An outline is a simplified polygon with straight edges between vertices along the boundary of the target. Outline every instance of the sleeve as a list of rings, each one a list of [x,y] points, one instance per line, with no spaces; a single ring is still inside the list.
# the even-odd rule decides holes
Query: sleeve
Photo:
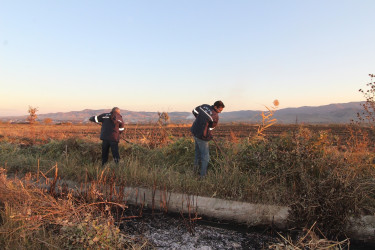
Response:
[[[102,122],[102,115],[98,116],[93,116],[88,119],[92,122],[96,122],[97,123]]]
[[[216,114],[213,118],[213,121],[210,121],[209,124],[209,129],[212,130],[217,126],[219,120],[219,116],[217,115]]]
[[[199,112],[199,107],[201,106],[197,106],[196,108],[192,110],[193,115],[196,117],[198,116]]]
[[[112,118],[113,121],[115,125],[118,125],[120,133],[122,133],[124,130],[124,123],[121,115],[117,114],[115,114]]]
[[[105,116],[105,113],[102,114],[98,116],[96,116],[96,120],[94,120],[98,123],[99,122],[103,122],[103,116]]]
[[[119,124],[119,130],[121,134],[124,130],[124,124],[123,120],[121,116],[120,115],[118,120]]]

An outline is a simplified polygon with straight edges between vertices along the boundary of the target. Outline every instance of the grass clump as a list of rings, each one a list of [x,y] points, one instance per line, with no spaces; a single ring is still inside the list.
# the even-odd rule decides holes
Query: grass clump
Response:
[[[72,193],[56,198],[52,196],[44,190],[38,188],[27,178],[21,180],[16,178],[9,179],[6,175],[5,170],[1,168],[0,179],[0,245],[5,249],[86,249],[90,248],[101,249],[119,249],[142,248],[142,246],[136,244],[119,230],[110,212],[110,204],[105,203],[106,207],[105,211],[95,204],[86,203],[82,200],[78,200],[73,197]]]
[[[327,239],[316,226],[314,223],[310,229],[304,229],[303,232],[304,234],[301,235],[294,240],[289,237],[284,237],[283,235],[279,234],[280,239],[278,243],[273,244],[269,246],[269,249],[280,250],[287,250],[291,249],[295,250],[300,249],[310,249],[323,250],[330,249],[334,250],[349,249],[350,247],[350,243],[349,239],[345,239],[341,241],[335,241]]]

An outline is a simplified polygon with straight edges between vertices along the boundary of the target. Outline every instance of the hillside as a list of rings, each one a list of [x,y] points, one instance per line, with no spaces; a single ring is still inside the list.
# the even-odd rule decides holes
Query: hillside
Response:
[[[284,124],[295,123],[323,124],[332,123],[347,123],[356,118],[356,114],[362,110],[361,105],[360,107],[361,102],[352,102],[348,103],[332,104],[314,107],[312,106],[306,106],[294,108],[288,108],[277,110],[275,116],[279,123],[286,123]],[[88,122],[88,117],[110,111],[106,109],[93,110],[89,109],[86,109],[81,111],[59,112],[55,113],[39,114],[37,119],[42,122],[44,118],[49,118],[56,122]],[[261,117],[260,118],[261,111],[251,110],[244,110],[240,111],[223,112],[220,116],[220,122],[249,122],[254,123],[260,121]],[[147,123],[157,121],[158,117],[157,112],[150,112],[122,110],[122,114],[123,118],[126,123]],[[191,123],[193,119],[193,115],[189,112],[170,112],[169,114],[172,123]],[[2,121],[24,122],[27,116],[16,116],[14,117],[0,117]]]

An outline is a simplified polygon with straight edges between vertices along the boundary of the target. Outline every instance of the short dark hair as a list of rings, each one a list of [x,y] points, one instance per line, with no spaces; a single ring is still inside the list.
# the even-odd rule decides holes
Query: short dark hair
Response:
[[[113,113],[118,109],[120,108],[116,107],[113,107],[111,113]]]
[[[215,107],[220,108],[220,107],[225,108],[225,106],[223,102],[219,100],[220,101],[216,101],[214,104]]]

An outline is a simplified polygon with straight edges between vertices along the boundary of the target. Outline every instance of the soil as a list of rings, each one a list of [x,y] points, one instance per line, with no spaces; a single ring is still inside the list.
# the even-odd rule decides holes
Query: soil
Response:
[[[269,249],[270,245],[280,242],[280,239],[276,231],[271,228],[259,228],[249,227],[245,225],[226,221],[221,221],[210,218],[200,218],[196,220],[191,220],[185,215],[172,213],[154,212],[148,209],[143,209],[134,206],[130,206],[126,210],[126,214],[122,214],[122,218],[119,228],[136,241],[143,242],[146,240],[149,244],[149,249],[199,249],[203,250],[220,249]],[[375,249],[374,245],[361,242],[351,242],[350,249],[359,250]],[[292,238],[296,238],[301,232],[297,230],[297,233],[292,233]],[[286,231],[280,233],[286,236]]]
[[[253,231],[243,226],[237,226],[237,230],[233,230],[233,224],[203,219],[197,220],[193,222],[187,218],[177,214],[153,213],[150,211],[143,211],[142,216],[123,220],[120,227],[127,234],[140,239],[146,239],[152,247],[159,249],[268,249],[269,245],[277,242],[277,236],[273,234],[271,230],[261,231]],[[129,216],[130,218],[138,213],[136,212]]]

